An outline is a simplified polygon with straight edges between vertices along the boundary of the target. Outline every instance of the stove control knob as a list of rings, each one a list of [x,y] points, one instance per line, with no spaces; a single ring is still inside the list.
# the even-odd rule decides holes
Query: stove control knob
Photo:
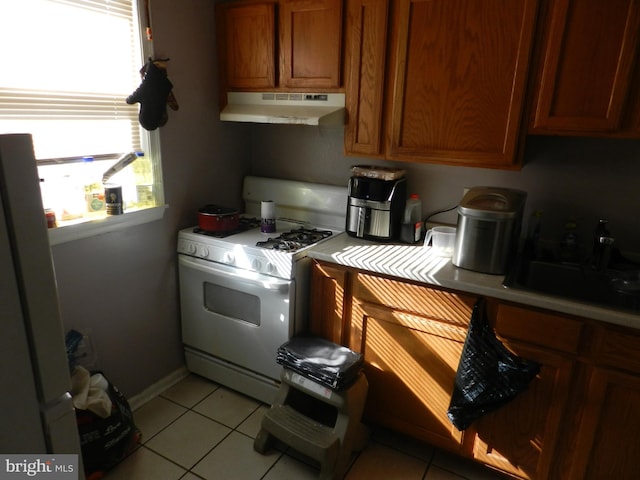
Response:
[[[223,256],[223,262],[227,264],[234,264],[235,260],[235,257],[233,253],[231,252],[225,252]]]
[[[200,246],[198,249],[198,256],[202,258],[207,258],[209,254],[209,251],[207,247],[205,246]]]
[[[196,253],[196,247],[193,243],[187,242],[185,242],[184,247],[187,253],[192,255]]]
[[[251,264],[253,270],[257,272],[261,272],[262,270],[262,263],[260,260],[256,259],[254,259]]]
[[[268,262],[265,269],[266,273],[271,274],[277,273],[276,272],[277,270],[275,265],[273,263],[269,262]]]

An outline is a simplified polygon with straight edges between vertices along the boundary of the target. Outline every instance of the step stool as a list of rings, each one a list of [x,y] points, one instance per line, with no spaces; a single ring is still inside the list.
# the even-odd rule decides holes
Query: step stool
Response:
[[[262,421],[261,429],[254,442],[254,450],[265,454],[275,438],[308,457],[320,463],[320,480],[335,480],[343,478],[353,452],[362,450],[368,437],[368,429],[360,422],[366,400],[368,384],[364,373],[360,372],[352,384],[339,391],[331,389],[284,366],[281,375],[282,382],[272,406],[265,415]],[[305,396],[315,399],[317,404],[334,411],[335,422],[320,421],[301,411],[304,404],[303,400]]]

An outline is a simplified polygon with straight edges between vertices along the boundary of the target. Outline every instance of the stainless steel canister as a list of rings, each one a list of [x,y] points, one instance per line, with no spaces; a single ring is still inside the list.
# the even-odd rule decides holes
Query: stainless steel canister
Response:
[[[467,192],[458,207],[458,217],[456,241],[452,258],[453,265],[462,268],[483,273],[496,274],[505,274],[509,261],[516,255],[526,195],[524,191],[495,187],[474,187]]]

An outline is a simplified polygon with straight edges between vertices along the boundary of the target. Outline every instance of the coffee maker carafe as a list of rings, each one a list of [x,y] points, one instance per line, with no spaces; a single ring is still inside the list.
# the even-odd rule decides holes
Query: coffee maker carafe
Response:
[[[401,224],[406,202],[406,181],[403,170],[386,169],[382,170],[377,167],[360,167],[353,168],[354,174],[349,181],[346,220],[346,231],[350,236],[372,240],[383,241],[390,241],[397,240],[400,235]]]

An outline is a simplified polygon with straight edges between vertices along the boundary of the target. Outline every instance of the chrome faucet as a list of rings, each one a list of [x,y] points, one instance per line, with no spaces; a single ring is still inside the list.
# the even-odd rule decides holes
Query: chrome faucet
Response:
[[[615,239],[610,233],[607,227],[608,220],[600,219],[596,228],[594,238],[594,242],[592,256],[592,266],[598,271],[603,271],[607,269],[610,263],[612,250]]]

